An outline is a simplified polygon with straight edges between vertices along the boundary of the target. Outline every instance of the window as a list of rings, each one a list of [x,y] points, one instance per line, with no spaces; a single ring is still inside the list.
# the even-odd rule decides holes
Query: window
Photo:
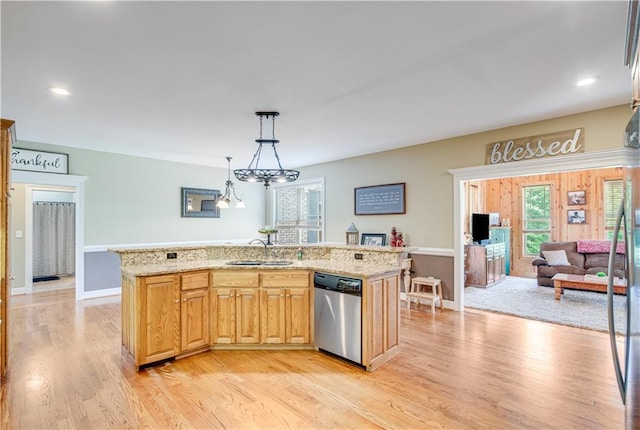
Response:
[[[272,197],[273,219],[272,225],[278,229],[278,243],[285,244],[304,244],[319,243],[323,241],[323,232],[324,182],[322,178],[290,184],[272,186]]]
[[[623,196],[623,184],[622,180],[604,180],[604,216],[605,238],[609,240],[613,239],[613,232],[620,203]],[[618,236],[618,240],[622,240],[623,231],[621,231]]]
[[[523,214],[523,248],[525,256],[539,256],[540,243],[550,241],[551,237],[551,204],[550,200],[551,192],[551,185],[538,185],[534,186],[526,186],[522,188]]]

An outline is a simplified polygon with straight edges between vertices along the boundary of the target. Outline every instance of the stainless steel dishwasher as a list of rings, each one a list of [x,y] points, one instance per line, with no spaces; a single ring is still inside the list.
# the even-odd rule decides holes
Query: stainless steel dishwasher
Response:
[[[315,294],[314,305],[315,319],[314,324],[316,345],[320,350],[328,352],[352,361],[358,364],[362,364],[362,327],[361,323],[362,315],[362,280],[322,273],[315,273],[314,280]]]

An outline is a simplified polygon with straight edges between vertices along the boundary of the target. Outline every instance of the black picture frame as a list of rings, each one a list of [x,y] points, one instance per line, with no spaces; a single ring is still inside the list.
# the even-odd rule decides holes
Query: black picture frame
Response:
[[[567,220],[568,224],[586,224],[586,210],[582,209],[573,209],[567,211]]]
[[[362,233],[361,238],[361,245],[372,246],[386,246],[386,233]]]
[[[221,195],[220,190],[210,189],[204,189],[181,187],[181,217],[212,218],[220,218],[220,208],[216,207]]]
[[[360,187],[354,189],[354,215],[360,215],[402,214],[406,214],[406,202],[405,197],[406,183],[397,183],[393,184],[389,184],[372,186]]]

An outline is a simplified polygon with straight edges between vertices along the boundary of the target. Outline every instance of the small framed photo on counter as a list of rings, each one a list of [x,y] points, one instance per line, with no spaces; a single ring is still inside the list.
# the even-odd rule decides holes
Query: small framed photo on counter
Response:
[[[361,240],[361,245],[372,246],[386,246],[386,233],[362,233]]]

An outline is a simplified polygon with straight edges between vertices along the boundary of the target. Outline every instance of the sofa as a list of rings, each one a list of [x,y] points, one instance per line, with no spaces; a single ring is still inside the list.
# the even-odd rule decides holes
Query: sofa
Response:
[[[579,275],[594,275],[600,272],[608,273],[609,251],[612,242],[601,240],[580,240],[568,242],[543,242],[540,247],[540,256],[532,261],[532,265],[537,268],[537,281],[539,286],[553,286],[552,277],[556,274],[561,273]],[[625,278],[625,259],[624,243],[618,243],[614,260],[614,277]]]

